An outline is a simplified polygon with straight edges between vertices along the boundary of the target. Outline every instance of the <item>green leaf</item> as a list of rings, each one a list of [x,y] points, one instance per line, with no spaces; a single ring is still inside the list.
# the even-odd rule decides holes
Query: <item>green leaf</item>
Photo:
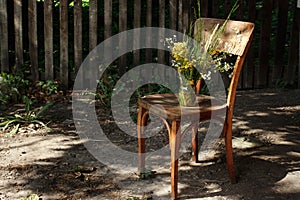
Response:
[[[12,119],[14,120],[9,120],[2,123],[0,123],[0,126],[4,126],[3,129],[4,130],[6,130],[9,126],[11,124],[16,122],[20,122],[20,119]]]
[[[16,134],[18,132],[20,125],[21,124],[18,124],[15,126],[14,127],[6,136],[9,137]]]
[[[18,114],[14,114],[14,118],[17,119],[23,119],[24,117]]]
[[[145,179],[152,178],[156,172],[151,170],[144,169],[143,172],[142,170],[139,176],[140,179]]]
[[[39,117],[39,116],[53,105],[53,103],[52,102],[48,102],[45,106],[40,109],[35,115],[35,119]]]

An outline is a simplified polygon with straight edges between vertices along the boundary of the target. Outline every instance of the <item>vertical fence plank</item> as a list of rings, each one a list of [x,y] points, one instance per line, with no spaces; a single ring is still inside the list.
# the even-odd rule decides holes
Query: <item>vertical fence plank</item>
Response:
[[[127,28],[127,0],[119,0],[119,32],[122,32],[126,30]],[[125,73],[126,71],[126,55],[121,55],[119,59],[119,73],[120,75]],[[119,38],[119,47],[120,49],[124,49],[125,48],[127,43],[127,40],[126,35],[125,37]]]
[[[300,0],[298,0],[297,3],[297,7],[295,13],[296,11],[295,15],[298,16],[298,35],[299,33],[298,38],[298,87],[300,90],[300,22],[299,18],[300,14]]]
[[[204,17],[208,17],[208,0],[202,0],[201,3],[201,16]]]
[[[105,0],[104,3],[104,39],[106,39],[110,37],[112,33],[112,0]]]
[[[190,16],[189,17],[189,21],[191,22],[195,22],[196,20],[197,15],[198,17],[197,13],[198,9],[197,10],[198,5],[197,7],[197,2],[193,0],[190,0],[189,2],[190,4],[188,5],[189,9]]]
[[[68,0],[61,0],[60,2],[60,6],[59,10],[60,14],[60,79],[65,90],[68,88],[68,71],[69,73],[68,66]]]
[[[74,0],[74,56],[75,72],[77,73],[79,69],[82,62],[82,0]]]
[[[254,44],[253,46],[254,41],[253,39],[253,42],[252,42],[248,52],[246,62],[245,62],[242,74],[243,84],[242,88],[252,88],[254,87],[254,83],[255,63],[255,57]],[[248,21],[253,22],[255,22],[256,14],[256,0],[253,0],[248,2]]]
[[[282,78],[283,71],[284,67],[284,61],[283,57],[285,53],[285,46],[286,38],[287,26],[288,14],[288,10],[289,2],[285,0],[278,0],[278,21],[276,39],[275,58],[275,64],[272,75],[272,81],[277,81]]]
[[[177,0],[169,0],[170,14],[169,22],[170,24],[170,29],[175,30],[177,30]],[[172,62],[172,58],[170,55],[169,60],[170,64]]]
[[[245,9],[244,0],[239,0],[238,4],[239,6],[237,12],[237,20],[239,20],[243,21],[244,17]]]
[[[159,0],[159,27],[165,27],[165,21],[166,13],[165,15],[166,1],[164,0]],[[165,52],[162,50],[158,50],[158,63],[160,63],[164,64],[165,60]],[[163,40],[165,39],[165,37],[164,33],[160,33],[162,34],[158,37]]]
[[[14,22],[15,40],[15,44],[16,62],[16,69],[18,73],[22,73],[21,71],[21,67],[23,64],[23,37],[22,30],[23,32],[22,25],[22,0],[14,0]]]
[[[9,71],[9,67],[8,42],[8,28],[7,9],[7,0],[0,0],[0,47],[1,51],[0,52],[1,56],[0,58],[1,68],[1,72],[7,72]]]
[[[178,21],[178,30],[179,32],[183,32],[183,20],[182,22],[183,18],[183,0],[178,0],[178,15],[177,13]]]
[[[90,0],[89,3],[90,3],[89,8],[89,49],[90,51],[96,47],[97,43],[97,14],[98,10],[97,5],[97,0]]]
[[[104,39],[111,37],[112,33],[112,0],[105,0],[104,3]],[[106,60],[110,60],[112,54],[113,53],[107,50],[112,48],[111,44],[106,43],[105,47],[103,48],[107,49],[104,53],[104,57],[108,59]],[[98,70],[100,70],[100,73],[104,73],[103,75],[103,79],[106,80],[107,80],[107,74],[103,72],[102,68]]]
[[[288,66],[284,72],[284,80],[288,83],[292,85],[295,84],[296,79],[297,75],[297,67],[298,63],[297,60],[298,54],[297,56],[299,40],[300,20],[300,9],[295,7],[297,6],[295,4],[293,5],[294,9],[294,14],[292,27],[291,34],[291,38],[289,50],[288,61]],[[299,76],[298,78],[298,87],[299,85]],[[299,70],[298,73],[300,73]]]
[[[228,16],[229,13],[231,9],[231,0],[225,0],[224,6],[225,10],[225,17]]]
[[[191,0],[185,0],[186,3],[183,3],[183,19],[180,20],[182,20],[183,28],[183,32],[184,32],[188,33],[189,31],[190,19],[190,15],[189,10],[190,12],[189,6],[191,2],[189,1]]]
[[[177,30],[177,0],[171,0],[169,1],[170,7],[170,29]]]
[[[259,62],[259,69],[258,76],[259,74],[258,86],[260,87],[264,87],[268,85],[269,83],[269,62],[270,44],[270,40],[271,28],[273,0],[265,0],[263,6],[261,29],[260,41]]]
[[[238,0],[238,5],[239,5],[236,12],[236,20],[240,20],[243,21],[244,17],[244,0]],[[244,69],[247,67],[247,62],[246,62],[245,61],[243,68],[244,68],[241,74],[241,77],[239,78],[238,89],[242,89],[244,85],[244,74],[243,72],[247,70]],[[246,60],[247,61],[247,58]]]
[[[133,27],[136,28],[140,28],[141,24],[141,17],[140,19],[141,13],[141,0],[134,0],[134,12]],[[140,50],[135,50],[133,53],[133,65],[135,66],[139,65],[140,61]],[[135,37],[133,41],[133,45],[137,47],[138,46],[140,45],[140,32],[136,31],[135,30],[134,36],[135,34]]]
[[[36,81],[39,80],[38,63],[38,47],[37,28],[37,9],[36,0],[29,0],[28,5],[28,22],[29,48],[29,52],[31,64],[31,69],[32,79]]]
[[[53,4],[52,0],[45,0],[44,3],[44,36],[45,56],[45,80],[49,80],[54,78],[53,54],[53,18],[52,13],[53,7],[52,9]]]
[[[211,12],[212,17],[216,17],[214,18],[218,17],[219,11],[219,4],[218,0],[212,0],[212,14]]]
[[[146,25],[147,27],[151,27],[152,25],[152,0],[147,0],[147,9],[146,13],[147,11],[146,18]],[[146,53],[145,57],[146,63],[150,63],[152,60],[152,50],[150,49],[146,49]],[[151,32],[148,32],[146,38],[147,47],[150,44],[151,40]]]
[[[158,25],[160,27],[165,27],[166,13],[165,11],[166,7],[166,1],[164,0],[159,0],[158,4],[159,8],[158,14],[159,12]],[[166,64],[165,55],[166,55],[164,50],[159,49],[157,52],[157,62],[162,64]],[[161,29],[159,34],[158,37],[159,38],[158,43],[159,43],[158,46],[160,46],[165,39],[165,31]],[[163,74],[162,75],[159,69],[155,69],[154,72],[154,76],[157,77],[161,77],[164,79],[161,81],[165,81],[166,75],[165,73]]]

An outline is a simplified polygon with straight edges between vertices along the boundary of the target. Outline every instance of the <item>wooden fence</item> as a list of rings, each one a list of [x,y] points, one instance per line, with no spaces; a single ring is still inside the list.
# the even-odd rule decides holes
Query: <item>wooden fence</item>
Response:
[[[65,87],[70,87],[78,69],[89,51],[105,39],[119,32],[129,29],[147,26],[165,27],[183,32],[187,29],[190,23],[194,18],[194,11],[197,10],[197,0],[90,0],[88,7],[84,6],[88,2],[83,0],[77,0],[73,2],[65,0],[58,1],[50,0],[39,1],[33,0],[0,0],[0,63],[2,72],[19,72],[30,71],[30,75],[33,80],[59,79]],[[287,85],[300,87],[300,70],[298,66],[298,55],[300,13],[296,6],[296,0],[289,1],[285,0],[253,0],[249,1],[239,0],[239,7],[232,19],[255,22],[256,26],[254,39],[243,70],[240,84],[240,88],[257,88],[275,86],[283,87]],[[201,15],[205,17],[213,17],[224,18],[231,9],[234,0],[201,0]],[[125,73],[128,61],[126,56],[121,56],[118,61],[119,73]],[[134,51],[132,61],[134,66],[141,62],[141,51]],[[152,60],[154,52],[149,48],[145,53],[145,61],[148,62]],[[164,55],[161,51],[157,55],[158,63],[164,59]]]

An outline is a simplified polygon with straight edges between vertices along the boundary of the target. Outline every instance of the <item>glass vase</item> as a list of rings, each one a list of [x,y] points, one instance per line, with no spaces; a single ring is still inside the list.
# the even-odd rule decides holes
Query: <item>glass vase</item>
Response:
[[[190,84],[190,81],[180,76],[180,84],[179,95],[178,97],[180,106],[190,107],[195,106],[196,100],[195,90],[194,86]]]

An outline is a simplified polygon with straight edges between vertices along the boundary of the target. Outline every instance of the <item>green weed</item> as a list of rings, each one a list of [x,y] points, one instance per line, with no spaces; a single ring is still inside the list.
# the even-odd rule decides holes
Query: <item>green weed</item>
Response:
[[[8,129],[9,127],[14,126],[11,130],[7,135],[7,136],[11,136],[17,133],[18,133],[19,129],[21,125],[38,124],[47,129],[49,129],[46,124],[41,121],[40,118],[41,114],[47,110],[47,109],[53,105],[52,101],[48,103],[47,104],[36,111],[35,112],[32,108],[33,102],[27,96],[23,96],[23,101],[25,104],[25,113],[23,114],[17,114],[19,113],[13,114],[8,116],[0,117],[0,127],[4,127],[1,129],[4,131]]]

